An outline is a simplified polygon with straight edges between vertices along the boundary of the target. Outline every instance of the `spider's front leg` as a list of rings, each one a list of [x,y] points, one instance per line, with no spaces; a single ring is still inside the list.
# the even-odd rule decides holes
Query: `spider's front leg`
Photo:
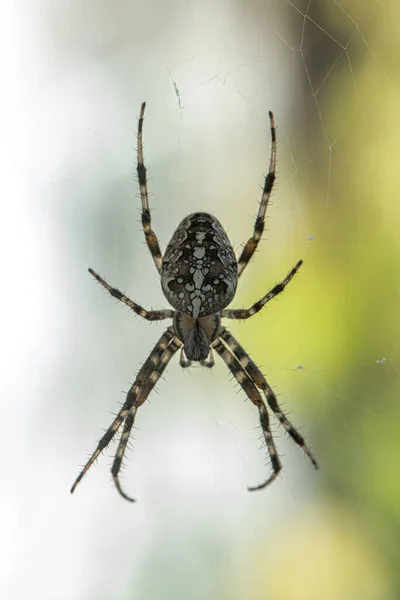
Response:
[[[125,420],[125,426],[118,447],[112,468],[112,473],[116,487],[121,495],[128,500],[134,501],[123,492],[118,477],[123,458],[138,407],[144,403],[165,369],[169,361],[182,344],[176,337],[173,328],[169,328],[161,337],[140,370],[127,395],[126,400],[111,426],[100,440],[96,449],[76,479],[71,489],[72,494],[76,487],[101,453],[111,442]]]
[[[123,498],[131,502],[135,501],[132,497],[128,496],[123,490],[119,478],[119,474],[130,435],[138,408],[145,402],[173,356],[180,347],[181,343],[177,337],[173,337],[170,343],[158,358],[154,354],[155,348],[143,366],[139,373],[133,386],[135,395],[133,403],[126,417],[123,431],[118,446],[114,461],[111,470],[114,481],[118,491]]]
[[[300,447],[316,469],[318,469],[318,465],[311,451],[308,447],[303,437],[299,432],[292,424],[279,406],[276,396],[263,374],[241,345],[230,332],[223,328],[221,332],[220,336],[229,348],[240,364],[246,371],[254,383],[264,394],[269,407],[273,412],[280,423],[284,428],[294,442]]]
[[[270,459],[273,471],[269,478],[261,484],[256,486],[248,487],[248,491],[254,491],[262,489],[274,481],[280,473],[282,466],[274,441],[270,428],[268,410],[255,384],[241,363],[231,350],[224,345],[219,337],[213,344],[215,350],[226,364],[238,383],[242,388],[247,396],[257,408],[259,412],[260,423]]]

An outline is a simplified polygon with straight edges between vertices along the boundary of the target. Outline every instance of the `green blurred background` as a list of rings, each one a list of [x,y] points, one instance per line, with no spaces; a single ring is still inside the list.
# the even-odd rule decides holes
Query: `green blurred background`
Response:
[[[393,600],[400,598],[399,391],[400,387],[399,304],[400,246],[399,108],[400,5],[393,0],[208,2],[61,1],[54,3],[33,1],[12,9],[2,35],[12,55],[9,66],[11,117],[5,128],[9,142],[11,201],[4,204],[3,275],[5,358],[1,508],[2,598],[100,599]],[[137,418],[133,444],[124,475],[124,487],[139,501],[133,506],[120,499],[109,481],[110,448],[71,497],[68,489],[100,436],[161,331],[117,306],[88,277],[89,265],[145,307],[162,308],[166,303],[143,239],[134,170],[136,120],[142,100],[147,101],[144,137],[154,226],[164,246],[183,216],[198,209],[211,212],[223,222],[237,251],[250,235],[269,156],[268,110],[274,111],[278,129],[278,176],[261,248],[243,277],[233,306],[249,306],[269,290],[302,257],[305,263],[285,293],[251,320],[230,327],[263,370],[285,411],[304,434],[321,467],[316,473],[276,424],[273,429],[284,465],[284,473],[272,487],[254,495],[245,488],[264,479],[269,466],[260,442],[256,410],[237,389],[221,363],[209,373],[197,368],[183,373],[176,360]]]

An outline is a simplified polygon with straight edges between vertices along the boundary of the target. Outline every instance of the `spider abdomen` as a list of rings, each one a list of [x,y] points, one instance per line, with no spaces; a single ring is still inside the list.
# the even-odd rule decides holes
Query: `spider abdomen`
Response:
[[[195,318],[203,317],[219,312],[229,304],[234,296],[237,284],[237,262],[233,249],[225,231],[219,221],[210,214],[197,212],[187,216],[179,225],[166,249],[162,262],[161,283],[164,294],[172,306],[177,310]]]

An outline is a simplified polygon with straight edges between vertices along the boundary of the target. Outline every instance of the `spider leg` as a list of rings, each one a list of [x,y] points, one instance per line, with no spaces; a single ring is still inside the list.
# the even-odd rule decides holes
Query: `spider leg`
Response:
[[[136,303],[131,300],[116,288],[111,286],[98,274],[90,268],[88,270],[103,287],[114,297],[125,304],[130,308],[138,315],[147,320],[154,321],[163,320],[169,318],[173,318],[174,311],[169,309],[162,310],[148,311]]]
[[[282,292],[297,272],[302,264],[302,259],[295,266],[287,275],[283,281],[279,283],[262,298],[248,309],[226,309],[221,312],[221,318],[240,319],[246,319],[252,316],[261,310],[265,305],[269,301]]]
[[[136,395],[127,415],[125,421],[124,427],[111,470],[114,481],[118,491],[122,497],[131,502],[136,501],[123,491],[119,478],[119,473],[130,435],[134,422],[137,410],[146,400],[173,356],[180,347],[181,343],[177,337],[173,337],[169,345],[164,350],[156,363],[152,359],[152,353],[143,366],[137,377],[136,382],[143,371],[143,379],[136,386]],[[146,374],[144,370],[147,365]]]
[[[146,102],[142,102],[138,125],[137,170],[142,208],[142,224],[147,244],[158,272],[161,273],[162,259],[162,255],[157,237],[151,226],[151,217],[148,197],[146,168],[144,164],[143,151],[143,137],[142,133]]]
[[[220,336],[227,345],[236,358],[249,375],[256,386],[264,392],[268,405],[294,442],[300,446],[303,451],[308,457],[316,469],[318,469],[318,465],[313,455],[307,445],[303,437],[291,423],[279,406],[276,396],[272,389],[267,382],[263,374],[236,339],[224,328],[222,328]]]
[[[270,110],[269,114],[271,137],[271,150],[269,167],[269,171],[265,178],[261,200],[258,213],[256,220],[252,237],[249,239],[244,247],[238,260],[238,278],[240,276],[252,257],[257,247],[262,235],[264,229],[265,215],[268,203],[275,179],[276,161],[276,131],[273,114]]]
[[[126,400],[118,414],[109,428],[100,440],[96,449],[76,479],[71,489],[72,494],[76,487],[104,449],[109,445],[124,421],[134,403],[143,383],[147,381],[158,364],[163,353],[174,337],[174,333],[171,327],[164,332],[148,358],[142,367],[137,376],[135,381],[128,392]]]
[[[137,406],[133,406],[130,410],[125,420],[123,431],[119,442],[117,452],[113,462],[112,468],[111,470],[115,485],[120,495],[125,499],[131,502],[135,502],[135,500],[126,494],[122,488],[119,478],[119,473],[132,428],[134,424],[135,415],[136,415]]]
[[[80,482],[101,453],[109,444],[117,432],[125,418],[127,414],[128,410],[127,405],[127,401],[125,403],[109,428],[105,433],[98,443],[97,448],[79,474],[70,490],[71,494],[74,493],[75,489]]]
[[[281,471],[282,466],[273,438],[270,428],[268,410],[257,388],[251,378],[232,351],[223,344],[219,337],[213,344],[213,347],[226,364],[248,397],[258,409],[259,413],[260,423],[265,441],[272,466],[273,471],[269,478],[261,484],[256,486],[248,487],[248,491],[254,491],[262,489],[274,481]]]

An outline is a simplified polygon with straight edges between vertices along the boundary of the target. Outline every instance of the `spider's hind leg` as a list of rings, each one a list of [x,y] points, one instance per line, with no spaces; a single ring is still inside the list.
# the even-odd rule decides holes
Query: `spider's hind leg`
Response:
[[[159,273],[161,274],[162,260],[162,255],[157,237],[151,226],[151,218],[148,195],[147,184],[147,170],[144,164],[143,151],[143,125],[146,103],[142,102],[138,125],[138,130],[137,137],[138,141],[137,146],[137,170],[142,208],[142,225],[148,247],[153,258],[153,260]]]
[[[275,176],[276,166],[276,131],[273,113],[269,111],[270,128],[271,136],[271,148],[269,168],[268,174],[266,175],[261,199],[252,237],[247,242],[244,247],[238,260],[238,278],[240,276],[252,257],[258,245],[264,230],[265,217],[266,211],[276,175]]]

